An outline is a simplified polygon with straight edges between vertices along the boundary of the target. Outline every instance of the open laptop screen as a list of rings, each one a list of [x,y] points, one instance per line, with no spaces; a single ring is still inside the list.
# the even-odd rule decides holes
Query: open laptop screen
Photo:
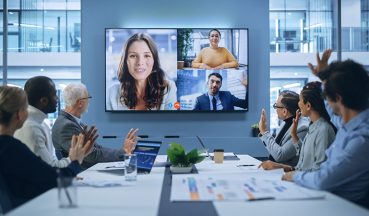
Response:
[[[155,141],[139,140],[135,148],[134,152],[137,156],[137,166],[138,172],[142,173],[150,173],[151,170],[154,164],[155,160],[160,148],[162,142],[160,141]]]

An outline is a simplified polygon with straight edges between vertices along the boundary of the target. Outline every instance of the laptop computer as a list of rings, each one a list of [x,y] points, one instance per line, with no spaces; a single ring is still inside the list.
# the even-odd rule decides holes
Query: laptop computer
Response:
[[[159,152],[162,143],[163,142],[159,141],[139,140],[138,141],[134,150],[133,153],[137,155],[137,170],[138,174],[146,174],[150,173],[154,164],[156,158]]]

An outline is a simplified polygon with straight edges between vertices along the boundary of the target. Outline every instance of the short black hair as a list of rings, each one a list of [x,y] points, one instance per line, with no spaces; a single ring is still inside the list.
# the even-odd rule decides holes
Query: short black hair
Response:
[[[44,97],[49,97],[51,93],[52,89],[50,84],[53,84],[53,82],[49,77],[43,76],[38,76],[28,79],[27,81],[24,88],[25,92],[26,92],[29,104],[33,106],[36,106],[40,99]]]
[[[208,82],[211,76],[215,76],[221,80],[222,83],[222,76],[218,73],[215,72],[208,75]]]
[[[294,116],[295,115],[297,110],[299,109],[298,105],[299,99],[299,94],[296,93],[296,92],[288,90],[281,91],[279,95],[282,96],[281,101],[281,102],[286,109]]]
[[[352,60],[347,60],[342,62],[334,62],[329,65],[326,69],[321,72],[325,76],[324,95],[334,102],[337,100],[337,95],[341,96],[343,105],[348,108],[359,111],[367,109],[369,104],[369,78],[368,73],[361,64],[357,63]]]

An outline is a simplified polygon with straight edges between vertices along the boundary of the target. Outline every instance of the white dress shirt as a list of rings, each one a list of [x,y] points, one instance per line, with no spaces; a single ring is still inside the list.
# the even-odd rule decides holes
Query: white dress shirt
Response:
[[[47,118],[47,115],[33,106],[29,105],[28,108],[28,118],[24,123],[22,127],[15,132],[14,137],[26,144],[29,148],[34,153],[47,163],[54,167],[58,167],[61,168],[66,167],[70,164],[71,160],[68,158],[63,158],[59,161],[56,155],[52,140],[50,127],[43,121]]]

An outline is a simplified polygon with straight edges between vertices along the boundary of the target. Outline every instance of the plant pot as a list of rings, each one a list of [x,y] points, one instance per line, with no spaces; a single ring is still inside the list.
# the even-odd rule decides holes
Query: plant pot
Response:
[[[174,174],[180,174],[187,173],[191,173],[192,169],[192,166],[186,167],[170,166],[170,171]]]
[[[177,69],[183,69],[184,67],[184,61],[177,61]]]
[[[253,137],[257,137],[260,131],[259,132],[259,128],[252,128],[252,135]]]

